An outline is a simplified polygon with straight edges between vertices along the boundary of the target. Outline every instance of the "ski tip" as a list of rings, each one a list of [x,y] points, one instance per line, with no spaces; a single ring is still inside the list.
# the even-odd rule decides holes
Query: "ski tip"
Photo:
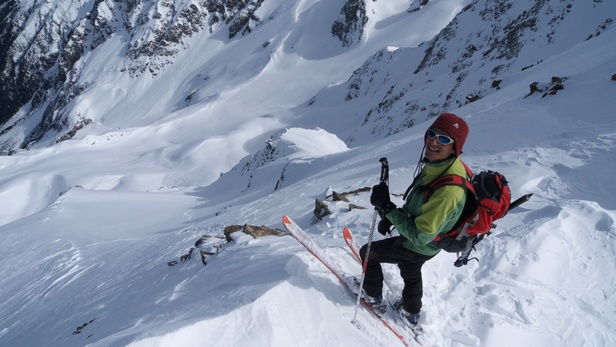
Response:
[[[290,218],[285,215],[283,215],[282,218],[282,222],[287,225],[290,224],[291,224],[291,222]]]
[[[351,239],[353,239],[353,236],[350,230],[346,226],[343,230],[343,236],[346,240]]]

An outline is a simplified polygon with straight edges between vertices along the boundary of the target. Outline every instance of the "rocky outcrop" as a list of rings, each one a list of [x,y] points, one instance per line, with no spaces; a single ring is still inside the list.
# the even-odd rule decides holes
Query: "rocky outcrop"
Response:
[[[368,20],[366,13],[366,6],[364,0],[347,0],[341,10],[340,14],[332,26],[331,30],[332,34],[342,42],[342,47],[349,47],[361,41],[364,28]]]
[[[497,92],[507,83],[506,76],[542,63],[547,56],[541,54],[550,51],[549,55],[570,45],[572,32],[576,34],[578,42],[598,36],[612,24],[612,18],[597,19],[596,23],[586,22],[583,30],[576,18],[576,10],[586,5],[572,1],[552,2],[548,1],[474,0],[461,10],[454,19],[431,40],[415,48],[385,48],[375,54],[353,73],[349,80],[338,88],[346,88],[345,99],[347,110],[352,110],[357,116],[356,124],[362,124],[345,137],[345,142],[360,145],[375,139],[394,134],[446,111],[458,108]],[[427,2],[415,0],[408,11],[409,15],[420,15]],[[306,107],[319,106],[320,98],[318,93],[306,103]],[[366,99],[380,100],[367,106]],[[483,23],[480,26],[464,23]],[[601,6],[600,1],[591,6]]]
[[[173,63],[175,55],[184,49],[188,49],[185,39],[207,28],[212,32],[222,19],[228,26],[229,38],[251,32],[251,26],[259,21],[254,13],[264,1],[214,0],[195,0],[184,2],[177,2],[170,0],[140,0],[118,1],[106,0],[88,1],[22,2],[15,0],[7,0],[0,8],[0,18],[10,18],[0,23],[0,41],[3,51],[0,61],[1,84],[0,91],[0,154],[10,154],[19,149],[26,149],[43,138],[55,138],[55,142],[65,140],[74,136],[74,132],[92,121],[87,115],[69,113],[65,107],[89,86],[79,82],[81,68],[77,63],[84,55],[100,46],[115,34],[125,36],[127,64],[120,70],[130,73],[134,78],[148,72],[153,77]],[[19,127],[24,133],[14,137],[9,133]],[[32,116],[42,114],[37,122],[31,122]]]

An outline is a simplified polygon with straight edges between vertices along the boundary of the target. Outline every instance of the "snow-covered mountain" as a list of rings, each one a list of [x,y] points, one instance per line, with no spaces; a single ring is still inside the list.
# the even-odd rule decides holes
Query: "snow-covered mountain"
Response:
[[[224,346],[393,346],[400,342],[363,311],[359,315],[360,330],[351,323],[355,303],[328,272],[289,236],[254,237],[237,230],[246,224],[281,229],[280,216],[290,215],[349,272],[359,272],[340,235],[345,225],[366,241],[373,213],[329,198],[333,191],[347,192],[352,204],[369,207],[367,188],[376,183],[381,156],[390,159],[392,193],[402,193],[410,182],[431,116],[449,110],[465,118],[472,129],[462,157],[472,168],[498,170],[508,177],[514,196],[535,193],[531,201],[509,214],[476,253],[480,260],[460,269],[452,267],[453,255],[442,253],[424,266],[423,344],[429,346],[607,346],[616,343],[615,278],[616,189],[612,183],[616,121],[613,117],[616,55],[613,1],[446,0],[316,1],[10,1],[0,4],[2,142],[0,162],[0,248],[0,346],[174,346],[214,344]],[[202,235],[222,245],[204,266],[198,252],[182,258]],[[316,198],[328,204],[331,214],[319,221],[312,215]],[[396,291],[402,286],[394,266],[386,273]]]
[[[1,60],[3,75],[0,141],[5,154],[21,149],[45,146],[87,132],[80,129],[108,123],[104,128],[139,126],[148,122],[133,122],[115,108],[93,107],[88,95],[95,93],[114,93],[104,78],[115,80],[118,75],[125,79],[131,95],[116,91],[105,105],[117,105],[122,99],[133,104],[145,104],[154,84],[162,83],[168,89],[149,107],[136,110],[140,117],[155,118],[198,104],[203,107],[226,103],[218,98],[228,93],[243,92],[255,83],[266,83],[272,69],[285,71],[293,58],[332,68],[325,76],[318,76],[314,88],[324,88],[314,96],[299,95],[292,113],[322,125],[324,114],[346,109],[344,141],[362,143],[406,129],[446,110],[459,107],[495,92],[528,69],[576,44],[600,35],[612,22],[609,5],[601,1],[435,1],[329,1],[282,2],[278,1],[141,1],[64,2],[8,1],[0,8],[5,23],[0,29],[6,49]],[[250,101],[251,106],[262,105],[264,113],[281,113],[268,103]],[[179,83],[167,84],[171,76]]]

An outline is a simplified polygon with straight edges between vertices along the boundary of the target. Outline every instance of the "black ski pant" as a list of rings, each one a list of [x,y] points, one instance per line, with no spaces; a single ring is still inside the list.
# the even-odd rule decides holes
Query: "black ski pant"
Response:
[[[402,294],[402,303],[405,309],[410,313],[419,313],[422,305],[423,287],[422,281],[421,268],[425,262],[433,257],[420,254],[410,250],[401,245],[403,240],[400,236],[372,242],[370,249],[370,256],[368,260],[363,289],[368,296],[377,296],[382,295],[383,281],[382,263],[397,264],[400,270],[400,274],[404,281],[404,288]],[[361,247],[360,254],[362,260],[364,259],[368,244]]]

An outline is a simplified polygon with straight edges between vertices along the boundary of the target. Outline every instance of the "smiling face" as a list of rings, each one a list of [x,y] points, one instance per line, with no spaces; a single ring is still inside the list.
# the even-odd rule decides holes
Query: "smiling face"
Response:
[[[438,141],[438,135],[431,139],[426,135],[426,141],[425,158],[430,162],[438,162],[446,159],[455,154],[454,143],[450,143],[445,145]],[[438,134],[445,135],[449,137],[449,135],[440,128],[431,128]]]

